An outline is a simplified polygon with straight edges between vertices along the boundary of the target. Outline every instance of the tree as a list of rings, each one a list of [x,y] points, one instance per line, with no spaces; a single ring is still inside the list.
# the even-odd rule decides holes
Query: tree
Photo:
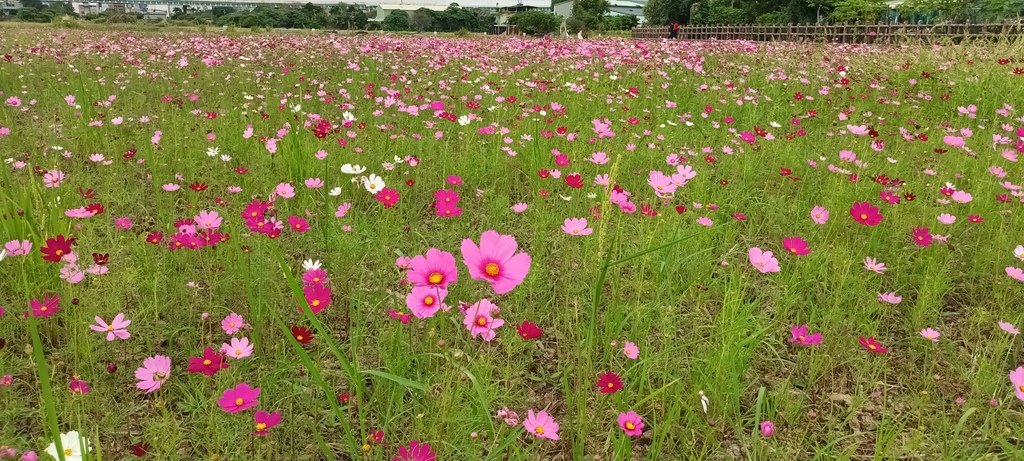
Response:
[[[645,23],[655,25],[669,25],[676,21],[685,24],[690,23],[690,7],[694,0],[649,0],[644,9]]]
[[[214,18],[219,18],[226,15],[233,13],[237,10],[233,7],[221,6],[216,6],[211,9],[211,12]]]
[[[608,12],[610,8],[610,4],[608,0],[575,0],[572,11],[572,28],[584,32],[600,29],[603,15]]]
[[[518,27],[519,31],[528,35],[552,33],[558,30],[562,22],[562,18],[553,14],[541,11],[525,11],[527,12],[518,13],[510,18],[509,23]]]
[[[414,30],[418,32],[422,32],[430,29],[434,22],[433,12],[426,8],[419,8],[410,15],[409,22],[409,26]]]
[[[830,16],[833,21],[841,23],[849,23],[863,21],[868,21],[872,22],[877,20],[880,13],[888,7],[880,0],[839,0]]]
[[[698,24],[714,25],[719,24],[739,24],[747,22],[744,10],[727,5],[721,0],[701,0],[698,4],[696,11],[691,19],[691,23]]]
[[[329,23],[336,28],[350,30],[356,30],[365,29],[368,22],[369,18],[365,10],[355,5],[348,5],[342,3],[330,7],[330,18]]]
[[[402,31],[409,30],[409,14],[403,10],[394,10],[388,14],[382,22],[382,29],[386,31]]]

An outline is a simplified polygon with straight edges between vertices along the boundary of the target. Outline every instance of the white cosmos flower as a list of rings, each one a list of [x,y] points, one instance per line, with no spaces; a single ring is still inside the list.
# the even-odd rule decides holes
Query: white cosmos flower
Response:
[[[586,195],[588,199],[595,199],[597,196],[597,194],[593,192],[590,192]]]
[[[394,158],[394,163],[404,163],[405,159],[402,157],[395,155]]]
[[[465,126],[469,124],[471,120],[470,119],[468,115],[463,115],[459,117],[457,121],[460,126]]]
[[[341,168],[342,173],[355,175],[360,174],[366,171],[366,167],[356,164],[355,165],[346,163]]]
[[[83,458],[83,453],[92,451],[87,440],[83,448],[79,433],[76,431],[72,431],[60,435],[60,439],[63,451],[65,461],[81,461]],[[55,443],[51,443],[45,451],[56,460],[59,459]]]
[[[225,162],[229,162],[233,159],[230,156],[225,154],[220,156],[220,159]]]
[[[207,150],[206,154],[210,157],[216,157],[219,153],[219,148],[217,147],[209,147]]]
[[[319,260],[307,259],[303,261],[302,267],[304,271],[316,270],[321,268],[321,263]]]
[[[302,109],[301,104],[295,104],[291,106],[291,109],[293,113],[297,113],[301,112]]]
[[[5,258],[7,254],[7,250],[5,249],[1,250],[0,251],[0,261],[1,261]]]
[[[339,196],[342,192],[342,191],[341,187],[334,187],[328,192],[330,196]]]
[[[706,414],[708,410],[709,402],[709,400],[702,389],[701,391],[700,389],[699,394],[702,408],[704,413]]]
[[[694,126],[694,123],[691,121],[687,120],[685,123],[686,126],[690,127]]]
[[[382,189],[386,187],[386,185],[384,181],[381,177],[374,174],[372,174],[365,180],[364,185],[365,189],[372,194],[376,194],[378,192]]]
[[[781,125],[778,123],[774,121],[773,121],[768,124],[774,128],[781,128]]]
[[[349,111],[345,111],[342,115],[343,115],[343,120],[349,122],[355,121],[356,120],[354,115],[350,112]]]
[[[560,198],[561,198],[565,201],[569,201],[572,200],[573,197],[571,196],[566,196],[559,194]]]
[[[1024,245],[1018,245],[1014,250],[1014,256],[1023,261],[1024,261]]]

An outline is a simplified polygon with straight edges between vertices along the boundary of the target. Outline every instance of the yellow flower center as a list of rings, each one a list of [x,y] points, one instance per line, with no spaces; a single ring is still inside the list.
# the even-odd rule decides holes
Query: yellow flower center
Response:
[[[865,220],[869,217],[867,216],[869,215],[861,213],[863,214],[860,215],[860,219]]]
[[[872,350],[876,350],[877,348],[877,346],[873,344],[869,344],[868,347],[868,349]]]
[[[797,338],[799,342],[804,342],[806,338],[807,337],[800,335],[802,336],[798,336]]]
[[[543,435],[545,432],[545,431],[544,427],[540,426],[539,426],[535,428],[535,433],[539,435]]]
[[[429,306],[433,305],[434,303],[434,298],[431,296],[426,296],[423,301],[424,305]]]
[[[258,216],[258,212],[254,211],[252,211],[251,214],[252,217],[254,217]]]
[[[485,267],[485,272],[488,276],[495,277],[499,274],[500,268],[497,263],[488,263]]]
[[[212,362],[210,359],[206,359],[202,362],[204,366],[208,366],[212,364]]]
[[[114,327],[112,325],[108,325],[107,327],[107,331],[113,331],[114,329]]]
[[[44,305],[40,309],[40,311],[44,311],[43,312],[47,311],[48,307]]]
[[[1019,386],[1018,387],[1018,388],[1020,392],[1024,392],[1024,384],[1023,384]]]
[[[264,423],[256,423],[255,427],[257,432],[264,431],[267,427],[268,426]]]
[[[296,339],[299,341],[301,341],[305,338],[301,335],[297,335],[299,336],[296,336]]]
[[[314,277],[313,280],[315,283],[319,283],[320,282],[320,278],[318,277]]]
[[[60,256],[62,256],[64,251],[59,249],[55,251],[55,255]]]
[[[797,250],[794,246],[794,248],[791,248],[790,251],[795,254],[796,252],[797,254]]]
[[[579,229],[573,229],[572,232],[573,234],[577,234],[579,233]]]
[[[70,456],[73,454],[73,450],[71,448],[68,448],[64,449],[64,455],[66,456]]]
[[[242,354],[242,350],[240,349],[234,349],[235,355],[240,355]]]
[[[438,272],[433,272],[435,273],[431,273],[428,277],[428,282],[431,284],[437,284],[441,283],[443,279],[443,275],[442,274]]]
[[[164,380],[166,377],[165,373],[161,372],[155,372],[154,375],[154,379],[160,381]]]
[[[632,421],[627,421],[625,424],[625,428],[628,430],[633,430],[637,427],[635,425]]]
[[[240,406],[244,403],[244,399],[239,397],[235,399],[235,405]]]
[[[614,387],[614,383],[612,382],[608,382],[607,386],[608,388],[612,388]]]
[[[479,316],[476,321],[477,325],[482,326],[486,326],[487,322],[487,321],[486,317],[482,316]]]
[[[314,301],[310,304],[314,307],[318,307],[321,303],[320,300],[316,299],[317,300],[312,300]]]

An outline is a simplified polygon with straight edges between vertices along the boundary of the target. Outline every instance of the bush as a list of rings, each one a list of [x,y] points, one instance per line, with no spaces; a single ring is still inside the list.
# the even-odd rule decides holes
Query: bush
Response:
[[[785,24],[789,23],[789,15],[781,11],[777,11],[763,14],[757,17],[755,21],[758,24]]]
[[[526,11],[528,12],[519,13],[513,16],[509,22],[518,27],[519,31],[530,35],[552,33],[558,30],[561,24],[562,19],[558,16],[550,13],[538,11]]]

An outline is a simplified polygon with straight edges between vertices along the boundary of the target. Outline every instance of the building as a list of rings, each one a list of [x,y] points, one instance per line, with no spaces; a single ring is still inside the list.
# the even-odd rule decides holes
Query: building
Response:
[[[416,10],[423,8],[433,11],[445,11],[448,7],[449,3],[440,4],[441,2],[430,4],[408,4],[403,2],[398,4],[381,4],[373,6],[372,9],[376,14],[369,14],[369,22],[380,24],[392,11],[407,11],[409,14]]]
[[[644,22],[644,8],[647,4],[647,0],[609,0],[610,6],[608,16],[636,16],[641,24]],[[555,0],[553,11],[555,14],[566,18],[572,16],[572,12],[574,0]]]
[[[496,8],[496,21],[491,33],[495,35],[517,35],[518,31],[515,26],[510,24],[511,18],[516,14],[531,11],[551,12],[553,10],[548,7],[525,5],[521,2],[517,4],[509,6]]]

